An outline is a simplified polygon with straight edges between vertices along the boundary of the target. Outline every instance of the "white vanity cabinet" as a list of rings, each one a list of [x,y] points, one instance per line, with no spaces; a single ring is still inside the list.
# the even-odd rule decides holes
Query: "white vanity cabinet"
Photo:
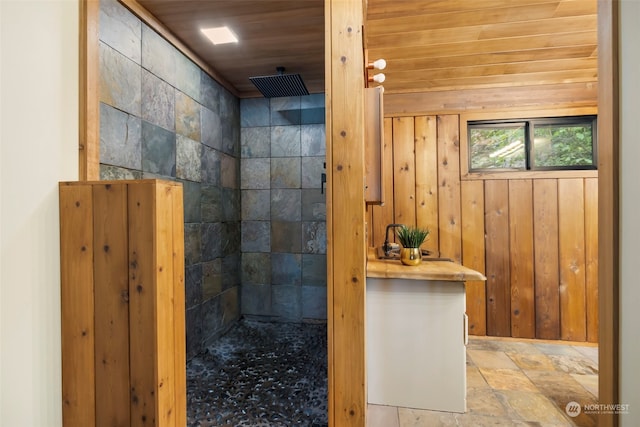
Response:
[[[374,248],[369,248],[367,263],[366,306],[366,348],[368,403],[374,404],[462,413],[466,411],[466,350],[468,322],[465,312],[466,302],[465,281],[487,280],[483,274],[454,262],[435,260],[423,261],[419,266],[404,266],[397,260],[378,259]]]
[[[466,409],[466,345],[467,337],[465,307],[465,283],[460,281],[441,281],[383,278],[367,278],[366,307],[368,402],[374,404],[464,413]]]

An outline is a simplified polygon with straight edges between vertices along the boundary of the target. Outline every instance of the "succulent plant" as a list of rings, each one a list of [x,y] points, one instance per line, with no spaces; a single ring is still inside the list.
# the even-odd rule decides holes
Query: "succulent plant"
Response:
[[[396,233],[401,244],[404,248],[419,248],[428,236],[430,232],[430,230],[417,227],[413,227],[401,226],[396,232]]]

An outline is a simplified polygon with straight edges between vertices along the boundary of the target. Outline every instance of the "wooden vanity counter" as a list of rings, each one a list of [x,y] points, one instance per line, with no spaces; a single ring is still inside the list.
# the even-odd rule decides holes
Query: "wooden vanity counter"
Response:
[[[376,250],[372,247],[368,248],[367,264],[367,277],[374,278],[394,278],[416,280],[460,281],[481,280],[486,280],[485,276],[479,272],[463,266],[455,262],[447,261],[424,260],[417,266],[407,266],[402,264],[400,260],[378,259],[376,255]]]

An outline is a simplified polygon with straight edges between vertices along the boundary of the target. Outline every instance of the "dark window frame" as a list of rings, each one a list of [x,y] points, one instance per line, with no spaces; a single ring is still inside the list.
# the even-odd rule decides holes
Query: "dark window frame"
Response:
[[[583,115],[581,116],[547,117],[533,118],[502,119],[494,120],[471,120],[467,121],[467,138],[468,162],[468,173],[477,173],[523,172],[538,171],[564,171],[597,170],[597,115]],[[534,139],[534,134],[536,125],[557,125],[561,126],[582,125],[591,125],[592,149],[592,165],[547,166],[535,166]],[[512,126],[514,125],[524,125],[525,129],[524,153],[525,155],[525,168],[519,168],[508,167],[502,168],[472,168],[472,159],[473,161],[471,142],[472,144],[471,132],[473,128],[495,128]]]

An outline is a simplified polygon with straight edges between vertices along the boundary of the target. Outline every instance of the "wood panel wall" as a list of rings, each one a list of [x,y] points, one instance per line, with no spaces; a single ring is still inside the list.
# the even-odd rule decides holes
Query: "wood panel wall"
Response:
[[[466,287],[470,334],[598,342],[597,233],[597,179],[591,171],[583,176],[554,174],[510,175],[510,179],[497,179],[493,173],[490,179],[463,179],[460,166],[460,116],[453,114],[393,117],[385,119],[385,161],[392,165],[393,174],[385,183],[389,188],[385,205],[368,207],[369,246],[383,245],[385,224],[400,223],[430,228],[431,233],[424,247],[486,274],[487,282],[469,282]]]

